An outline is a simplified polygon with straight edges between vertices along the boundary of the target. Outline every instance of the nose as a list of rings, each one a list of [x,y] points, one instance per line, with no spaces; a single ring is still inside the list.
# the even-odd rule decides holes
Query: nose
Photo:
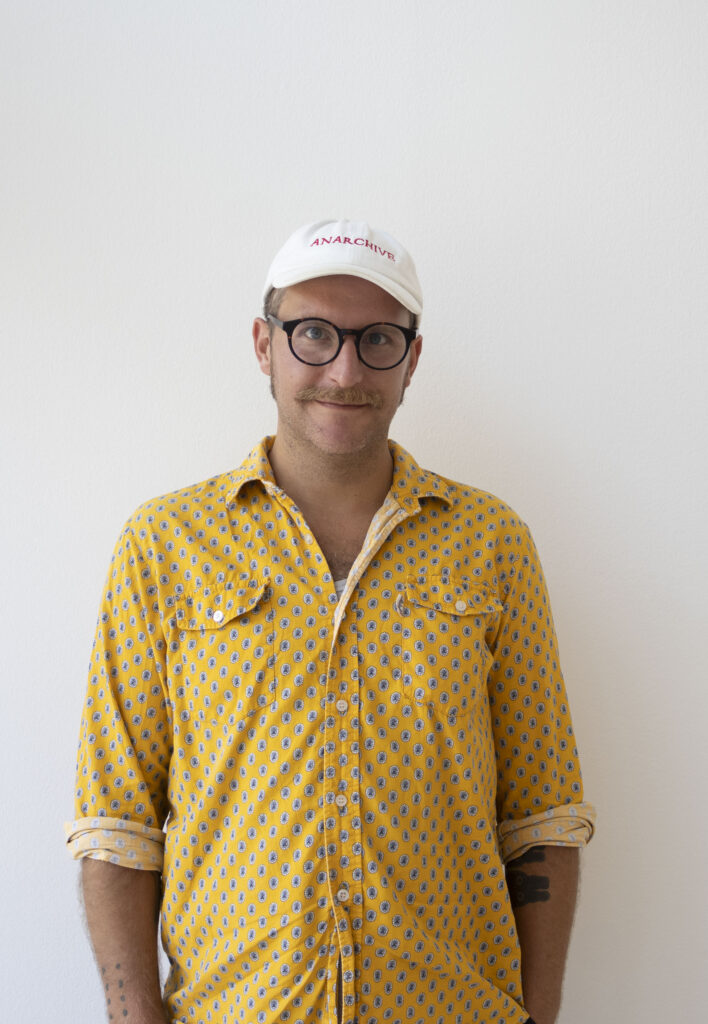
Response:
[[[359,360],[353,334],[345,334],[344,343],[336,359],[328,365],[331,379],[341,386],[348,386],[359,381],[363,375],[364,366]]]

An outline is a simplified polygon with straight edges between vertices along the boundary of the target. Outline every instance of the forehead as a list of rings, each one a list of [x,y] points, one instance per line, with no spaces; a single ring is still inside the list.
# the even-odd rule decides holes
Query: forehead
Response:
[[[410,314],[394,297],[373,283],[350,275],[332,275],[325,277],[313,279],[288,287],[280,304],[278,315],[282,320],[311,316],[316,316],[338,322],[345,326],[354,327],[381,320],[408,324]]]

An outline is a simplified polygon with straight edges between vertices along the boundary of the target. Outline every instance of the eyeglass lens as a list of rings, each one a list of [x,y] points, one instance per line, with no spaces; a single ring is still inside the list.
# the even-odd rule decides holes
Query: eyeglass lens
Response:
[[[299,323],[292,333],[292,347],[297,357],[308,363],[315,365],[323,364],[331,360],[339,348],[339,336],[335,328],[326,322],[315,320],[306,320]],[[401,360],[405,352],[407,344],[405,334],[393,325],[385,324],[376,324],[369,327],[360,340],[359,349],[362,360],[372,367],[385,368],[393,366]]]

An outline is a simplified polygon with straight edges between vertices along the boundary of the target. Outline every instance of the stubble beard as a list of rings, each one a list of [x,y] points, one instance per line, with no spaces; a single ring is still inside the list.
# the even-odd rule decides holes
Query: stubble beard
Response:
[[[303,404],[312,401],[323,401],[338,404],[367,404],[377,409],[383,408],[383,400],[378,393],[357,387],[343,389],[308,387],[299,390],[294,397],[296,402]],[[380,437],[378,433],[365,435],[353,451],[350,447],[347,451],[330,453],[335,457],[339,455],[349,461],[358,461],[367,459],[372,448],[382,441],[387,441],[388,427],[385,437]],[[278,388],[275,368],[271,363],[270,372],[270,393],[280,412],[277,392]],[[403,403],[405,392],[407,386],[405,381],[402,385],[397,408]]]

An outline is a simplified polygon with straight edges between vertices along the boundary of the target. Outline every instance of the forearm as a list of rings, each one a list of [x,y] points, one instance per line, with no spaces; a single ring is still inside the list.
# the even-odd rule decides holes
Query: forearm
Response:
[[[537,1024],[554,1024],[560,1008],[562,984],[577,895],[579,867],[579,852],[577,848],[560,846],[537,846],[507,864],[506,875],[521,948],[521,964],[524,1005]]]
[[[82,861],[82,889],[87,923],[106,998],[108,1020],[128,1024],[164,1024],[167,1020],[162,1002],[159,978],[157,935],[160,894],[160,875],[156,872],[125,868],[102,861],[87,858]]]

